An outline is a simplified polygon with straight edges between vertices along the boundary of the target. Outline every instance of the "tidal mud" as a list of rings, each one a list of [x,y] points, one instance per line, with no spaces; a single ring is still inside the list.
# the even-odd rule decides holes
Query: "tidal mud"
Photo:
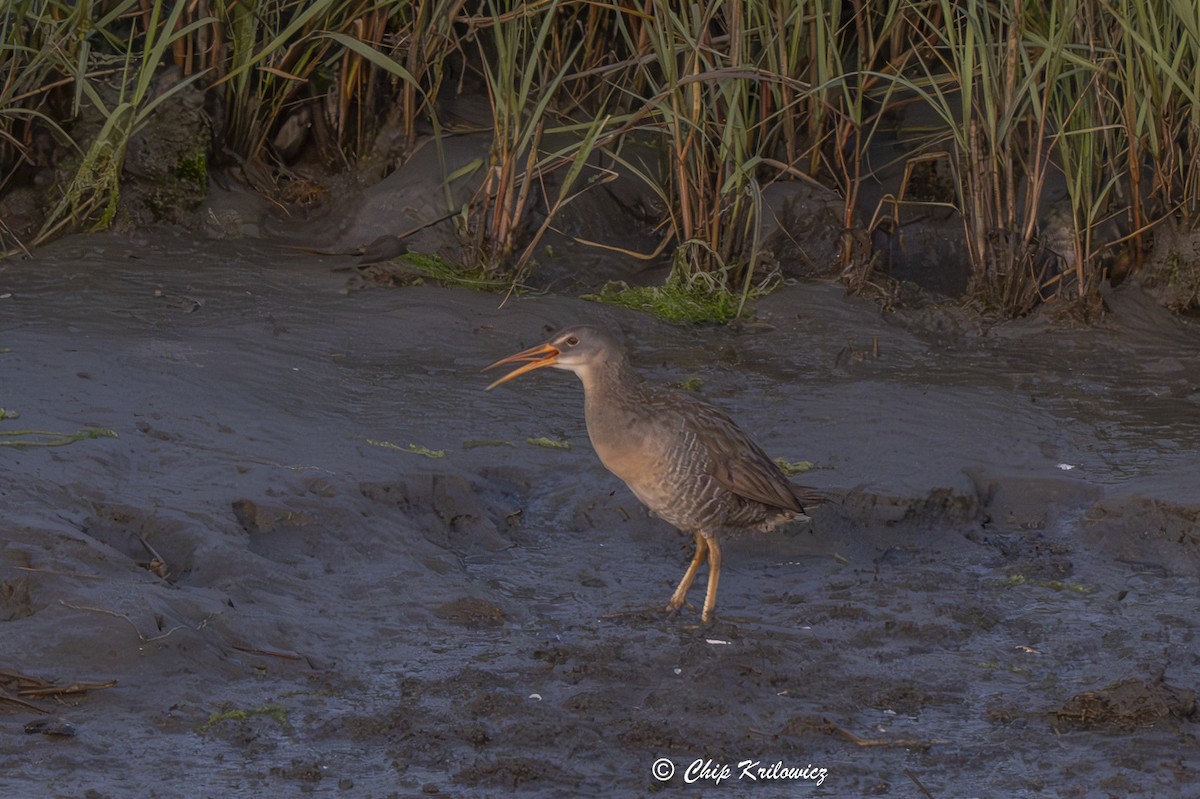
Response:
[[[1195,792],[1200,532],[1200,328],[1160,309],[1131,283],[1109,294],[1109,316],[1096,328],[1065,328],[1037,318],[988,327],[962,313],[937,307],[888,314],[826,282],[799,282],[758,302],[756,320],[728,327],[680,327],[560,295],[517,299],[433,286],[349,291],[338,260],[257,244],[159,235],[71,237],[0,269],[0,406],[21,416],[0,421],[0,430],[115,431],[60,447],[0,447],[0,670],[57,684],[116,685],[59,696],[22,696],[8,683],[0,704],[0,794],[7,796],[612,796],[1183,797]],[[581,388],[569,374],[548,371],[484,394],[483,366],[577,320],[619,329],[648,378],[687,385],[726,409],[774,455],[815,464],[799,481],[846,495],[816,512],[813,527],[728,541],[716,624],[701,629],[695,609],[668,618],[661,609],[690,557],[691,541],[654,519],[597,462],[583,427]]]

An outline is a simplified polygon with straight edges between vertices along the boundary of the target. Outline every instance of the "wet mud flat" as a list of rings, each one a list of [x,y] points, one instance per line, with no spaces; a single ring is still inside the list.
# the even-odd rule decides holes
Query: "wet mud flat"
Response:
[[[1033,319],[984,329],[959,313],[936,308],[887,314],[822,282],[787,287],[759,303],[757,320],[728,329],[679,327],[567,297],[520,298],[499,309],[496,296],[434,287],[347,292],[333,260],[250,243],[104,237],[67,239],[0,273],[0,407],[19,414],[0,430],[115,431],[59,447],[0,447],[0,793],[6,796],[707,796],[1160,797],[1195,795],[1200,549],[1200,331],[1122,287],[1103,326],[1078,330]],[[581,389],[568,373],[540,373],[486,394],[481,367],[577,320],[619,329],[649,378],[691,385],[726,409],[774,455],[815,465],[796,480],[846,494],[815,513],[814,527],[728,541],[716,624],[701,629],[695,609],[670,619],[661,610],[690,556],[691,542],[650,517],[595,458],[583,429]],[[90,691],[32,691],[17,676]]]

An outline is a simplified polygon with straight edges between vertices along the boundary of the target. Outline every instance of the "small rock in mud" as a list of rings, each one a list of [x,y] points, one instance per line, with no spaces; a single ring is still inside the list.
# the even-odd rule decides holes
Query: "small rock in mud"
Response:
[[[1153,681],[1130,678],[1116,683],[1099,690],[1083,692],[1071,698],[1061,707],[1051,712],[1055,723],[1070,724],[1086,728],[1095,728],[1126,732],[1153,727],[1168,718],[1190,719],[1196,716],[1196,691],[1170,686],[1161,680]]]
[[[74,725],[62,718],[39,719],[26,723],[24,727],[26,734],[41,734],[49,736],[66,737],[73,737],[77,734]]]
[[[505,615],[503,609],[484,600],[470,597],[463,597],[444,604],[435,609],[434,614],[438,618],[455,623],[470,626],[485,626],[498,625],[504,623]]]

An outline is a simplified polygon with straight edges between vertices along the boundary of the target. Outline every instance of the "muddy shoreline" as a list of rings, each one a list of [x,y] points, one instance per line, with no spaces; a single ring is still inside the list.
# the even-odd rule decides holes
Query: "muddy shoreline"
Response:
[[[0,271],[0,407],[21,413],[3,429],[111,429],[118,435],[54,448],[0,448],[5,519],[0,531],[0,669],[59,683],[118,681],[114,687],[35,703],[73,726],[71,738],[24,732],[42,714],[0,702],[0,788],[9,796],[511,795],[918,796],[1093,796],[1186,796],[1197,779],[1194,709],[1200,479],[1200,328],[1159,309],[1132,284],[1111,292],[1105,324],[1076,330],[1033,319],[991,326],[939,307],[888,314],[826,282],[798,282],[758,302],[756,320],[727,329],[676,326],[560,295],[520,299],[498,309],[495,295],[429,286],[348,292],[336,260],[260,244],[157,234],[66,238]],[[717,625],[700,630],[696,612],[669,619],[659,611],[690,554],[689,543],[655,520],[594,459],[583,426],[580,388],[568,375],[548,374],[485,395],[479,368],[565,324],[586,319],[621,330],[639,367],[655,380],[694,383],[777,455],[815,464],[802,482],[850,492],[845,503],[820,511],[814,530],[729,542]],[[731,766],[745,760],[827,770],[824,780],[683,779],[693,762]],[[678,773],[663,784],[651,772],[657,758],[668,758]],[[564,450],[527,443],[541,436],[571,444]],[[843,732],[893,745],[859,746]]]

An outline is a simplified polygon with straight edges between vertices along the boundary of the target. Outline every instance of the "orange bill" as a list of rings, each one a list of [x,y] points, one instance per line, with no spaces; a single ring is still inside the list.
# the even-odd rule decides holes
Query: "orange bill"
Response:
[[[539,368],[553,365],[560,353],[559,349],[549,344],[541,344],[502,359],[486,367],[484,371],[503,365],[524,362],[523,365],[487,386],[485,390],[489,390],[521,375]]]

